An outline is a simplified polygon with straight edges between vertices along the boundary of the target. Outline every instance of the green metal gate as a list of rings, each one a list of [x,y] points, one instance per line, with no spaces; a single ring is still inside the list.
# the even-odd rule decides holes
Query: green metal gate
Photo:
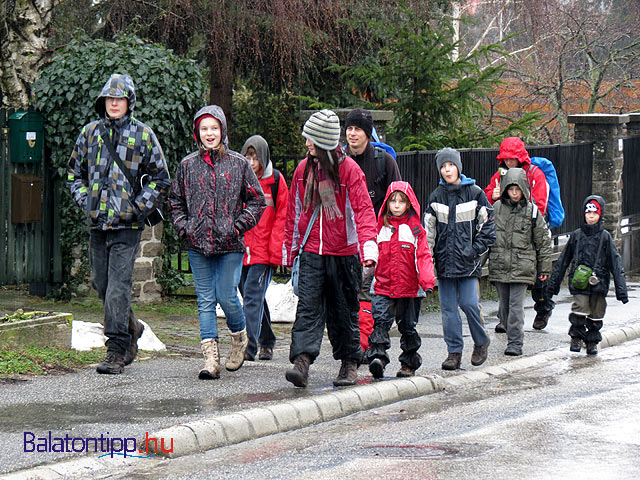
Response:
[[[30,284],[32,293],[43,295],[48,292],[50,285],[61,282],[62,276],[60,248],[60,219],[57,213],[60,197],[57,183],[52,169],[49,155],[43,155],[43,161],[35,163],[13,163],[10,158],[9,143],[9,112],[0,108],[0,285]],[[12,199],[16,199],[16,187],[23,178],[31,178],[41,183],[41,216],[37,219],[31,219],[27,222],[18,221],[15,211],[16,205],[12,205]]]

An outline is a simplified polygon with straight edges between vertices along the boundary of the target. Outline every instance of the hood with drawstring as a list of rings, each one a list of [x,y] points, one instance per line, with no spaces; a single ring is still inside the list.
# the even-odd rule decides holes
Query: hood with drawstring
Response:
[[[216,105],[210,105],[202,108],[194,115],[192,131],[195,141],[196,139],[197,144],[200,149],[204,148],[199,135],[198,126],[203,117],[209,116],[219,120],[221,127],[221,145],[228,149],[227,125],[226,118],[222,108]]]
[[[119,98],[127,98],[128,106],[127,115],[131,116],[135,107],[136,99],[135,89],[133,81],[128,74],[113,74],[105,84],[96,100],[94,108],[100,116],[100,118],[105,118],[106,112],[105,101],[106,97]]]

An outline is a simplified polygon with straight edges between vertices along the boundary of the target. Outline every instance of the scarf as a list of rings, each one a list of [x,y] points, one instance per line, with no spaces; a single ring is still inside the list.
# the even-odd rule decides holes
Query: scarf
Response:
[[[316,206],[321,205],[326,216],[331,220],[344,217],[337,204],[335,194],[335,185],[333,181],[327,177],[323,169],[319,167],[317,160],[313,159],[307,159],[313,163],[307,174],[304,198],[304,209],[307,210]]]

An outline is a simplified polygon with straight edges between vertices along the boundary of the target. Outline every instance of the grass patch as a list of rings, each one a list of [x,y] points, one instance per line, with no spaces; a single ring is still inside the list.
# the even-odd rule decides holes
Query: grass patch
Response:
[[[30,375],[38,375],[70,371],[76,368],[101,361],[105,354],[103,348],[90,351],[82,351],[27,346],[17,349],[0,351],[0,377],[8,377],[25,374]]]

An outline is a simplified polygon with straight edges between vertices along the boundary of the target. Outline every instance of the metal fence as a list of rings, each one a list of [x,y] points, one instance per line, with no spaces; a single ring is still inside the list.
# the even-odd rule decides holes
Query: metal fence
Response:
[[[623,174],[623,185],[622,192],[623,202],[622,206],[623,216],[630,216],[640,214],[640,188],[637,188],[640,183],[640,135],[633,137],[627,137],[623,139],[623,153],[624,157]]]
[[[56,206],[57,198],[48,156],[44,155],[44,161],[36,163],[13,163],[10,158],[8,117],[12,113],[0,108],[0,285],[30,283],[33,293],[44,294],[51,283],[61,279],[61,261],[59,240],[60,232],[60,224]],[[17,206],[12,204],[12,198],[18,198],[12,190],[17,184],[14,174],[31,175],[39,178],[42,182],[41,208],[42,214],[39,220],[26,222],[12,221],[12,209]]]

